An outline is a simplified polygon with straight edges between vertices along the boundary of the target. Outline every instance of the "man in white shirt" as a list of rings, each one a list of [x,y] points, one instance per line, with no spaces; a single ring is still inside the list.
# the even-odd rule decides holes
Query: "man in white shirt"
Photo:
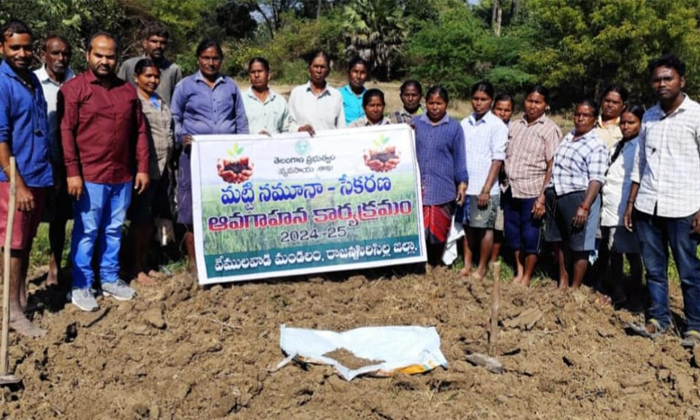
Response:
[[[669,300],[667,270],[669,259],[668,250],[670,246],[681,281],[687,327],[682,344],[690,347],[700,343],[700,261],[696,253],[700,237],[700,105],[682,92],[685,85],[685,65],[676,55],[666,55],[650,62],[651,86],[659,102],[644,115],[635,162],[631,176],[633,182],[624,218],[625,226],[632,229],[632,213],[634,207],[634,225],[638,229],[650,300],[646,325],[629,325],[639,334],[653,338],[667,330],[672,322]]]
[[[59,90],[62,85],[75,76],[69,66],[72,54],[72,47],[64,37],[54,34],[46,37],[42,45],[41,58],[44,63],[42,67],[36,70],[35,74],[40,82],[47,104],[47,111],[49,130],[50,156],[54,174],[54,187],[49,197],[50,206],[46,206],[42,220],[49,223],[49,237],[51,252],[49,272],[46,281],[47,285],[58,285],[60,267],[65,241],[67,219],[71,218],[72,204],[67,192],[65,182],[66,178],[57,120],[57,99]]]

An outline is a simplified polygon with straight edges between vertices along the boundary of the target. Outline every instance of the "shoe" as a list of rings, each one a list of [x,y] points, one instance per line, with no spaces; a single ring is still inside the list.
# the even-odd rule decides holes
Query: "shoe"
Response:
[[[79,308],[84,311],[90,312],[97,311],[99,307],[95,299],[93,292],[90,288],[73,288],[70,294],[70,299],[73,304]]]
[[[700,333],[696,330],[689,330],[684,333],[684,338],[681,342],[681,345],[686,348],[690,348],[691,349],[696,346],[700,346]]]
[[[662,328],[658,320],[654,319],[649,319],[646,324],[629,323],[627,328],[637,335],[648,338],[653,340],[662,335],[666,332],[666,328]],[[649,332],[646,327],[650,325],[654,328],[654,332]]]
[[[106,295],[111,296],[117,300],[122,301],[127,301],[131,299],[136,296],[136,291],[127,284],[127,283],[120,279],[115,282],[102,282],[102,292]]]

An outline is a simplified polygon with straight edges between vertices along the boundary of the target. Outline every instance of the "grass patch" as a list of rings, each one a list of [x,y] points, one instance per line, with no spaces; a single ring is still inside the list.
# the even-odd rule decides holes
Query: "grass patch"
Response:
[[[160,266],[158,270],[166,274],[172,274],[184,272],[187,270],[188,262],[187,256],[183,258],[175,261],[171,261],[167,263]]]
[[[49,225],[46,223],[41,223],[37,231],[37,235],[34,239],[32,249],[30,253],[30,267],[34,269],[48,265],[50,261],[51,253],[49,238]],[[187,258],[173,259],[174,252],[171,252],[163,258],[164,263],[159,265],[159,270],[169,274],[184,272],[187,268]],[[66,227],[66,239],[62,257],[61,267],[65,267],[69,264],[70,254],[71,236],[73,225],[73,221],[69,220]],[[128,221],[124,226],[122,237],[122,243],[126,243],[128,232]],[[157,251],[155,244],[150,251]],[[175,245],[169,245],[171,249]],[[122,266],[125,261],[121,261]]]
[[[41,223],[38,228],[37,235],[34,239],[32,249],[30,253],[30,266],[33,268],[48,265],[51,257],[51,249],[49,239],[49,225],[46,223]],[[65,266],[68,260],[70,253],[70,235],[72,231],[73,223],[72,221],[68,221],[66,228],[67,233],[66,237],[66,241],[63,252],[62,259],[62,266]]]

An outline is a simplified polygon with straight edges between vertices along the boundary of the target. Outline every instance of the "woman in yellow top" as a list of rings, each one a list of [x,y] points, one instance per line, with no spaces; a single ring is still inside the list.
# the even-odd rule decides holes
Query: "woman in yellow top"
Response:
[[[605,88],[601,97],[601,112],[595,127],[595,132],[604,143],[607,149],[611,148],[615,144],[622,139],[623,135],[619,127],[620,121],[620,117],[628,99],[629,93],[623,86],[613,84]]]

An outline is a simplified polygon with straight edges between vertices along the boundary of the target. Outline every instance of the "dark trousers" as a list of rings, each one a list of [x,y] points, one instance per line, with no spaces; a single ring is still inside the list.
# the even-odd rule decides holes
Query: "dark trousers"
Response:
[[[532,210],[537,198],[514,198],[510,188],[503,194],[504,226],[504,233],[505,241],[512,250],[517,251],[521,251],[528,254],[535,254],[539,253],[540,241],[540,232],[542,219],[535,219],[532,214]]]

